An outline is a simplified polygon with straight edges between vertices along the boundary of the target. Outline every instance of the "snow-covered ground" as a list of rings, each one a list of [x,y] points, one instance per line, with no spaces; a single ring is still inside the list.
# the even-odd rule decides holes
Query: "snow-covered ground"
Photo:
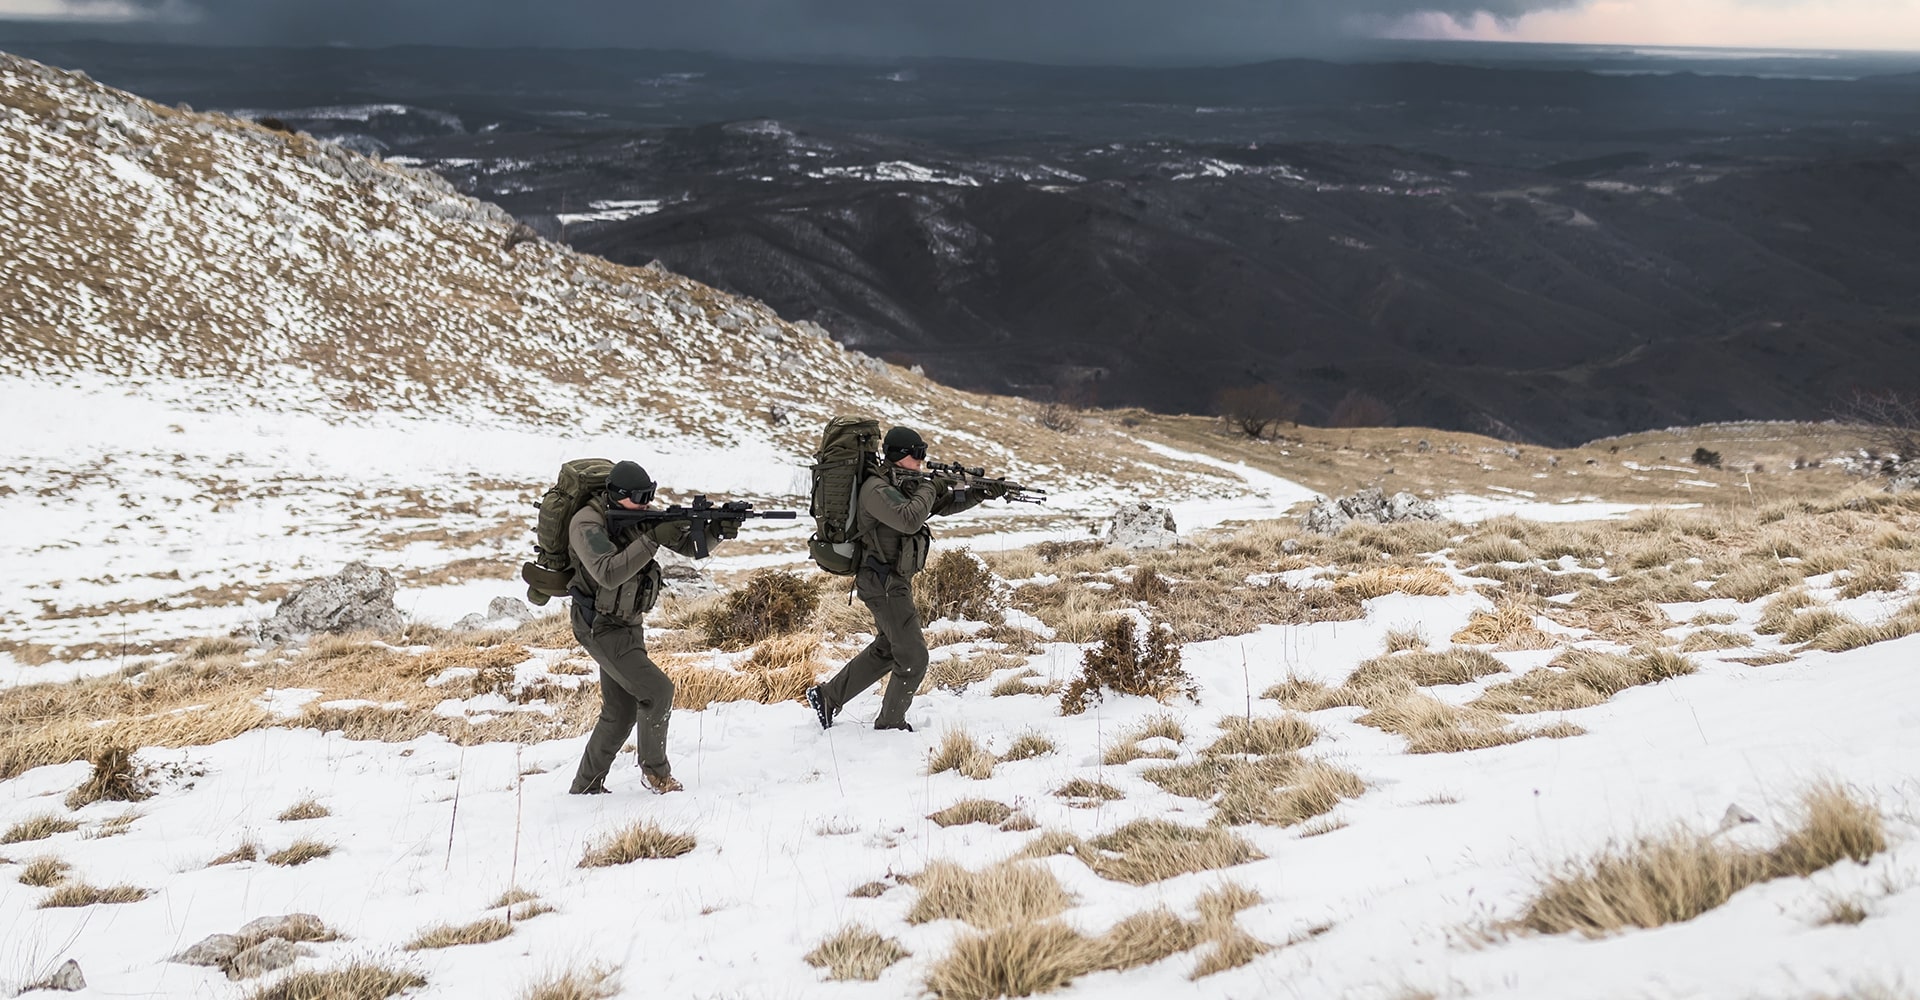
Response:
[[[949,859],[973,867],[1013,855],[1039,834],[933,824],[926,815],[964,798],[986,797],[1017,807],[1046,829],[1092,835],[1145,816],[1203,825],[1209,806],[1167,794],[1138,776],[1152,761],[1103,767],[1099,756],[1125,725],[1164,709],[1147,699],[1113,698],[1083,716],[1059,717],[1054,697],[989,697],[991,681],[919,699],[912,734],[873,732],[874,695],[855,702],[828,733],[800,705],[725,704],[675,715],[670,751],[688,792],[663,798],[643,793],[630,762],[616,766],[613,796],[581,799],[564,794],[581,741],[458,748],[436,737],[389,745],[303,731],[258,731],[220,745],[142,755],[176,774],[120,836],[88,837],[125,807],[100,803],[78,811],[83,830],[4,850],[15,859],[54,852],[96,885],[127,883],[156,891],[145,902],[75,909],[33,910],[40,891],[11,885],[0,896],[0,975],[23,981],[75,957],[98,996],[237,997],[220,973],[164,961],[177,949],[261,915],[311,911],[345,934],[303,965],[379,956],[425,974],[424,997],[506,996],[543,972],[595,962],[622,967],[625,997],[908,997],[963,929],[957,922],[905,923],[916,890],[898,885],[876,898],[849,898],[851,888]],[[1407,755],[1399,738],[1353,724],[1354,708],[1312,714],[1325,735],[1306,752],[1357,772],[1369,790],[1337,808],[1332,832],[1236,827],[1266,859],[1141,887],[1105,881],[1068,856],[1044,861],[1077,899],[1066,920],[1090,933],[1160,903],[1189,914],[1197,895],[1228,880],[1257,890],[1265,901],[1242,915],[1242,927],[1277,949],[1239,969],[1189,983],[1195,956],[1185,953],[1133,972],[1086,975],[1061,997],[1408,997],[1803,997],[1920,977],[1920,893],[1911,819],[1895,820],[1892,850],[1869,863],[1761,885],[1688,923],[1607,938],[1515,937],[1480,943],[1476,932],[1521,910],[1538,875],[1611,842],[1678,823],[1708,831],[1734,803],[1771,825],[1789,825],[1793,796],[1814,780],[1837,777],[1876,794],[1895,816],[1908,817],[1920,721],[1920,637],[1758,670],[1699,655],[1700,674],[1625,692],[1603,706],[1563,714],[1587,735],[1460,754]],[[1211,741],[1223,717],[1277,714],[1259,691],[1290,674],[1336,682],[1381,647],[1387,630],[1412,625],[1444,637],[1485,602],[1473,596],[1375,599],[1364,621],[1286,627],[1185,647],[1200,699],[1172,706],[1190,733],[1180,757]],[[912,954],[873,984],[824,982],[800,957],[847,920],[896,936]],[[513,884],[557,908],[495,943],[410,954],[395,949],[427,925],[472,921]],[[964,728],[999,752],[1024,732],[1047,734],[1057,753],[1000,765],[986,781],[924,771],[930,749],[952,728]],[[576,867],[587,842],[640,818],[696,836],[691,855],[602,869]],[[0,785],[0,825],[50,811],[87,772],[86,764],[41,768]],[[272,852],[299,836],[334,844],[333,854],[292,869],[256,862],[204,866],[249,839]],[[1072,808],[1049,792],[1075,776],[1107,781],[1126,796],[1095,809]],[[1051,643],[1030,662],[1054,679],[1077,667],[1079,648]],[[1818,924],[1834,899],[1860,900],[1870,916],[1856,926]],[[310,795],[332,811],[325,819],[279,823],[278,812]],[[1539,667],[1543,653],[1498,654],[1517,671]],[[1457,703],[1478,686],[1435,689]]]

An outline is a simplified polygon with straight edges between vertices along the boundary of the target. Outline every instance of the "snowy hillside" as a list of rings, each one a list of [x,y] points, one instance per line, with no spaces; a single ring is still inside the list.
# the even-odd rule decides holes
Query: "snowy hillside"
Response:
[[[1914,767],[1920,741],[1920,502],[1824,477],[1764,479],[1738,496],[1681,466],[1689,509],[1646,508],[1658,482],[1606,504],[1600,462],[1407,442],[1400,477],[1443,467],[1447,518],[1307,534],[1286,513],[1311,490],[1105,413],[1059,433],[1002,401],[934,387],[669,273],[623,269],[533,241],[507,247],[510,223],[430,178],[230,119],[159,108],[70,75],[0,55],[0,427],[0,990],[61,986],[77,996],[242,1000],[991,997],[1905,999],[1920,982]],[[596,672],[558,616],[465,633],[442,627],[519,589],[510,576],[528,544],[531,499],[562,460],[587,453],[641,457],[667,484],[795,504],[820,420],[849,408],[924,425],[944,454],[1003,467],[1056,491],[1045,511],[993,506],[947,520],[922,589],[934,659],[907,732],[874,732],[871,692],[823,733],[798,696],[869,640],[870,620],[834,581],[792,576],[806,527],[751,526],[649,620],[648,649],[677,685],[669,752],[685,792],[653,797],[623,756],[603,798],[564,794],[599,701]],[[262,644],[251,628],[295,585],[357,559],[395,573],[405,630]],[[1087,530],[1131,498],[1166,503],[1181,523],[1179,545],[1139,552],[1103,544]],[[1239,441],[1231,453],[1378,473],[1380,455],[1346,435],[1325,447]],[[749,605],[752,573],[790,600],[786,623]]]

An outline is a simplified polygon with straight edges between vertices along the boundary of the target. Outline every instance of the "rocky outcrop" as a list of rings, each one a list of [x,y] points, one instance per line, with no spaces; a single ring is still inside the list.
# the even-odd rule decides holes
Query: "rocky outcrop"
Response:
[[[1346,498],[1322,498],[1302,519],[1302,527],[1307,532],[1325,535],[1336,534],[1349,524],[1357,522],[1383,524],[1411,521],[1437,521],[1443,519],[1439,509],[1431,502],[1403,492],[1388,496],[1380,488],[1368,488]]]
[[[1179,542],[1177,526],[1170,509],[1141,502],[1126,505],[1116,510],[1110,521],[1107,537],[1108,543],[1131,550],[1148,550],[1170,548]]]
[[[333,577],[314,582],[286,599],[261,629],[262,638],[268,642],[285,642],[316,633],[342,633],[362,631],[384,634],[397,633],[405,625],[393,599],[396,587],[393,577],[384,570],[354,561]]]

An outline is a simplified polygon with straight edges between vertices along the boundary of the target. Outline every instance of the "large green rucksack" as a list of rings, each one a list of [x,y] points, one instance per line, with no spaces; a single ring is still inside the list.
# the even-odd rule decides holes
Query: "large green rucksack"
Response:
[[[842,416],[828,422],[811,468],[810,515],[815,519],[816,529],[809,541],[809,552],[817,566],[828,573],[844,576],[856,574],[863,558],[861,541],[856,534],[856,515],[861,483],[873,469],[882,437],[878,421],[870,418]]]
[[[572,517],[604,489],[614,463],[602,458],[573,459],[563,465],[555,485],[547,491],[540,502],[536,530],[535,560],[522,565],[522,579],[529,584],[528,598],[534,605],[545,605],[551,597],[566,596],[574,575],[574,566],[569,552],[568,535]]]

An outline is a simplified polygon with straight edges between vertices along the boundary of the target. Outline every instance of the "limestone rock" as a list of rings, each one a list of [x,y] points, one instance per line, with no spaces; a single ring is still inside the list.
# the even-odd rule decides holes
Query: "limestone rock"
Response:
[[[262,917],[251,921],[241,927],[237,935],[244,941],[253,942],[276,938],[292,941],[306,941],[323,940],[331,937],[332,933],[318,916],[307,913],[293,913],[283,915]]]
[[[242,950],[243,941],[236,935],[217,933],[209,936],[168,960],[176,963],[219,967],[223,967]]]
[[[1124,505],[1116,511],[1110,521],[1107,539],[1110,544],[1131,550],[1165,549],[1177,544],[1180,538],[1171,510],[1142,502]]]
[[[1420,520],[1437,522],[1442,516],[1434,503],[1403,492],[1388,497],[1380,488],[1372,487],[1350,496],[1336,499],[1323,498],[1302,518],[1302,528],[1308,532],[1326,535],[1336,534],[1348,524],[1356,522],[1383,524]]]
[[[485,613],[475,613],[467,615],[456,621],[452,627],[453,632],[466,632],[496,629],[511,629],[534,619],[534,612],[526,602],[516,597],[504,596],[492,599]]]
[[[72,992],[78,992],[87,988],[87,983],[77,961],[70,959],[65,962],[51,975],[34,988]]]
[[[1729,805],[1722,818],[1718,830],[1724,832],[1739,826],[1759,822],[1758,818],[1736,803]]]
[[[299,958],[312,954],[312,951],[281,938],[275,937],[266,940],[235,955],[227,967],[227,973],[230,979],[243,979],[252,978],[290,966]]]
[[[399,632],[404,624],[393,599],[396,585],[392,576],[384,570],[354,561],[335,576],[312,583],[285,600],[262,628],[262,638],[269,642],[283,642],[315,633],[344,633],[358,631],[391,634]]]
[[[1890,475],[1888,484],[1886,488],[1888,492],[1895,494],[1901,494],[1920,490],[1920,462],[1910,462]]]

